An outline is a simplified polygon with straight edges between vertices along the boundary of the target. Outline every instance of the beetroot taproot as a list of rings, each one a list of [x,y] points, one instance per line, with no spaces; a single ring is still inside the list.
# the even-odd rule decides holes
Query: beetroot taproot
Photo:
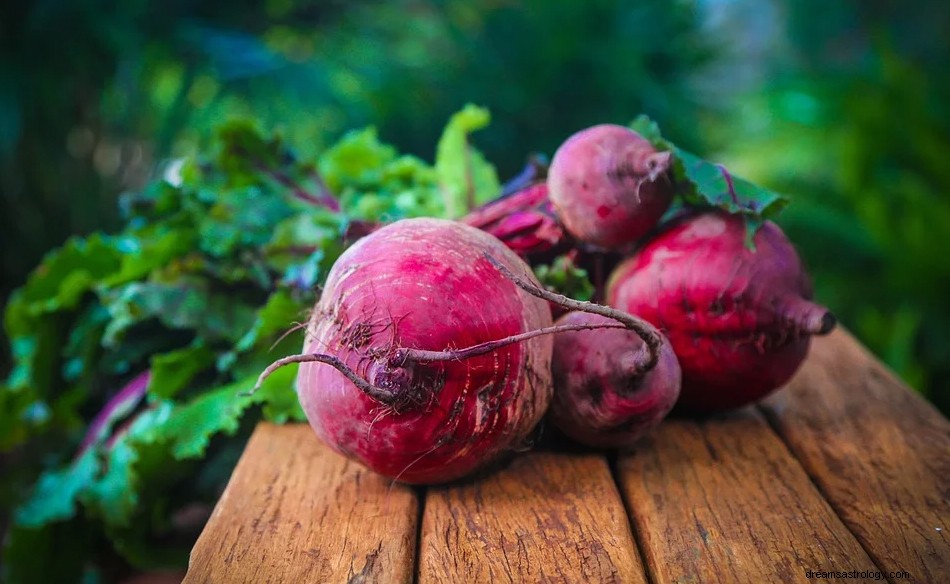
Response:
[[[551,421],[566,435],[585,445],[602,448],[629,448],[661,422],[673,407],[680,393],[681,370],[669,342],[663,337],[656,366],[647,369],[649,350],[637,333],[624,329],[604,328],[555,334],[552,364],[554,391],[550,412]],[[574,311],[556,320],[557,325],[590,324],[608,324],[613,320],[600,315]]]
[[[659,152],[644,138],[629,128],[603,123],[575,133],[560,146],[552,159],[547,179],[550,199],[559,218],[568,232],[581,241],[609,249],[618,248],[631,243],[642,237],[655,226],[672,201],[674,187],[667,174],[670,164],[670,152]]]
[[[745,245],[746,227],[743,217],[710,210],[686,217],[656,236],[616,268],[608,283],[607,304],[642,317],[657,326],[669,339],[683,371],[683,386],[677,409],[696,412],[711,412],[735,408],[753,402],[781,386],[793,375],[805,357],[811,335],[828,333],[835,325],[835,317],[825,308],[811,302],[812,285],[792,244],[774,222],[766,221],[754,235],[754,250]]]

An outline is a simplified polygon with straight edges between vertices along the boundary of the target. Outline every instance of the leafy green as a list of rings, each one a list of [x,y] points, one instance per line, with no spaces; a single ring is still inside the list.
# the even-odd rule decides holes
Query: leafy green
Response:
[[[236,348],[240,351],[245,351],[258,345],[260,339],[269,339],[279,333],[286,332],[293,324],[304,320],[306,307],[299,299],[294,297],[291,291],[285,288],[276,291],[268,298],[267,302],[258,312],[253,326],[237,343]]]
[[[163,398],[172,398],[182,390],[186,388],[193,378],[213,364],[215,353],[201,341],[197,341],[189,346],[153,356],[150,361],[151,379],[149,385],[149,392],[153,395]]]
[[[339,143],[325,152],[320,159],[319,168],[330,189],[340,194],[341,204],[347,216],[353,219],[372,221],[379,220],[390,221],[406,217],[423,216],[443,216],[445,212],[439,193],[438,175],[432,167],[413,156],[399,156],[393,148],[380,142],[375,128],[347,133]]]
[[[202,337],[212,341],[223,340],[237,341],[253,321],[253,308],[234,295],[216,294],[211,291],[209,281],[189,277],[168,283],[146,282],[135,282],[119,287],[103,296],[112,320],[106,328],[102,342],[108,346],[117,344],[131,327],[150,318],[156,318],[169,329],[194,330]]]
[[[479,204],[487,202],[498,195],[501,190],[500,184],[494,168],[479,151],[472,147],[469,142],[469,134],[487,126],[491,118],[487,109],[470,104],[451,118],[438,143],[436,155],[436,169],[443,192],[446,216],[453,218],[459,217]]]
[[[40,267],[35,270],[26,284],[17,292],[6,317],[6,329],[11,336],[20,331],[25,319],[72,308],[78,304],[84,293],[92,289],[99,281],[118,272],[122,265],[121,251],[117,247],[115,238],[95,234],[87,239],[73,237],[61,248],[47,255]]]
[[[76,501],[79,495],[93,480],[100,469],[100,464],[95,452],[91,449],[85,452],[70,465],[62,469],[45,473],[41,476],[34,489],[32,496],[18,509],[15,517],[18,524],[25,527],[37,527],[48,523],[70,519],[75,516],[77,510]]]
[[[731,213],[745,215],[750,241],[752,236],[765,219],[775,218],[787,204],[787,198],[732,174],[721,165],[709,162],[676,146],[662,137],[658,125],[646,115],[639,115],[630,126],[657,148],[670,151],[673,155],[672,173],[679,194],[687,204],[717,207]]]
[[[543,286],[577,300],[588,301],[593,298],[595,289],[588,276],[587,271],[577,266],[568,255],[562,255],[555,258],[551,264],[541,264],[534,267],[535,274]]]

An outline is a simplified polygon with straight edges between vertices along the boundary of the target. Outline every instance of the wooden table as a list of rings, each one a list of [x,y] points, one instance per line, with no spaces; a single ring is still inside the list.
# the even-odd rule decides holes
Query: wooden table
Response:
[[[634,453],[617,456],[592,452],[539,450],[521,455],[500,471],[460,485],[422,488],[394,484],[327,450],[306,425],[261,425],[254,434],[210,520],[192,552],[186,583],[487,582],[759,583],[825,581],[809,571],[842,572],[826,580],[950,583],[950,422],[900,382],[843,330],[815,341],[808,360],[791,383],[758,406],[705,421],[669,420]]]

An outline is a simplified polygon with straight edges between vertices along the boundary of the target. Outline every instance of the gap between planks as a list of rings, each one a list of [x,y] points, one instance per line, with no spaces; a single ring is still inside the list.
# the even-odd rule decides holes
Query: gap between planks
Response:
[[[814,486],[800,465],[760,415],[751,408],[699,422],[676,419],[668,420],[635,451],[619,456],[615,473],[652,581],[656,584],[679,582],[809,582],[807,571],[833,564],[876,572],[876,566]]]

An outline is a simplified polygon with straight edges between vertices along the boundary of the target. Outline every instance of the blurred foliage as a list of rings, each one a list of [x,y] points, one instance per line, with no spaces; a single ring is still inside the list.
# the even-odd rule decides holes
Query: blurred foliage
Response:
[[[304,157],[317,153],[347,129],[375,124],[381,136],[401,150],[430,158],[445,119],[468,101],[485,105],[500,123],[479,142],[503,175],[515,173],[532,151],[551,152],[566,134],[598,121],[627,122],[633,113],[646,111],[659,121],[670,138],[696,150],[701,146],[696,129],[700,114],[710,108],[688,90],[692,74],[711,58],[692,2],[593,0],[585,3],[516,2],[512,0],[353,2],[302,0],[165,2],[88,0],[5,3],[0,8],[0,234],[4,278],[0,298],[20,283],[44,252],[73,234],[119,227],[114,202],[117,191],[140,188],[159,159],[196,153],[216,124],[236,116],[254,117],[265,127],[281,129]]]

